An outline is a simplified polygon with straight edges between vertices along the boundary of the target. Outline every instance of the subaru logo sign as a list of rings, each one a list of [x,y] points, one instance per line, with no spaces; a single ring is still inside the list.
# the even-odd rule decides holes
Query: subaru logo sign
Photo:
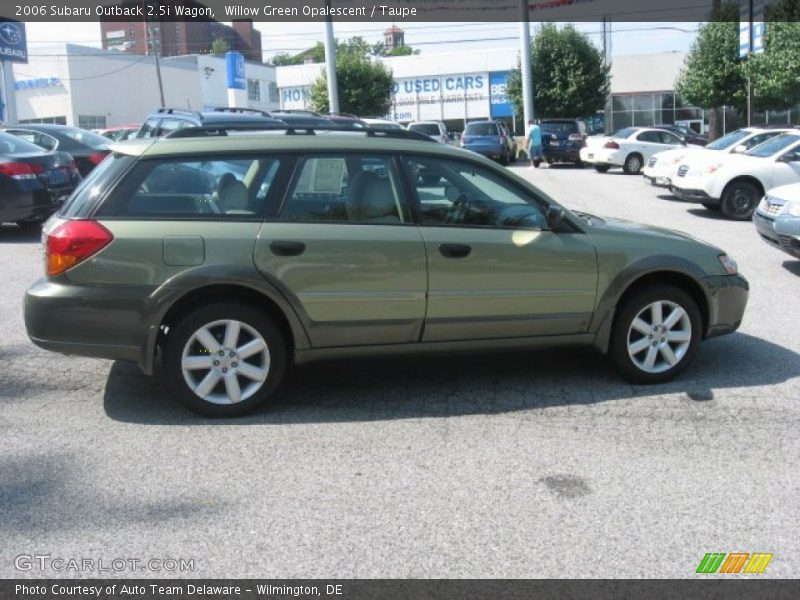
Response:
[[[28,62],[25,24],[20,22],[0,21],[0,60],[6,60],[16,62]]]
[[[230,89],[246,89],[246,81],[244,56],[238,52],[226,52],[227,87]]]

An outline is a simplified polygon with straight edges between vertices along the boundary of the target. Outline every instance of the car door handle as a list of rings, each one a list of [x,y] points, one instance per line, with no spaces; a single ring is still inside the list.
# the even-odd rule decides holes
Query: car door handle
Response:
[[[274,241],[270,243],[269,247],[272,253],[278,256],[299,256],[305,251],[306,247],[305,243],[294,241]]]
[[[446,258],[466,258],[471,252],[471,246],[460,244],[440,244],[439,249],[440,253]]]

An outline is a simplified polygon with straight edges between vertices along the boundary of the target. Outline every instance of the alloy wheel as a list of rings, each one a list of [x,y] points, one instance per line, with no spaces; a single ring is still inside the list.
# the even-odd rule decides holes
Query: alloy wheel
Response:
[[[663,373],[675,367],[683,358],[689,349],[692,338],[692,326],[690,317],[686,310],[678,304],[670,301],[659,300],[643,307],[632,321],[627,334],[627,348],[630,359],[639,370],[652,374]]]

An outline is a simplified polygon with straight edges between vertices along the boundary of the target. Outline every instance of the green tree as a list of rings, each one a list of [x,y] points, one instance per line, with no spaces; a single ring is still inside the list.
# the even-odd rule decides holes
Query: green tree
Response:
[[[747,95],[746,75],[739,58],[738,4],[726,4],[713,11],[709,22],[701,26],[696,39],[687,57],[676,84],[676,91],[690,104],[706,109],[724,106],[730,106],[742,111],[746,109]]]
[[[768,7],[764,53],[752,56],[746,61],[745,70],[752,78],[755,108],[760,111],[767,110],[785,111],[800,103],[800,22],[800,0],[784,0],[778,4]]]
[[[336,60],[336,71],[339,95],[340,111],[366,116],[373,115],[385,115],[390,111],[393,80],[391,72],[386,66],[370,59],[370,46],[360,38],[353,38],[347,43],[338,45]],[[320,112],[329,112],[327,81],[324,71],[313,84],[310,93],[312,108]]]
[[[534,107],[538,117],[559,118],[586,117],[594,114],[605,106],[610,84],[609,68],[604,65],[602,54],[590,41],[588,37],[570,25],[560,29],[554,24],[544,24],[535,37],[532,49],[532,71],[534,87]],[[521,70],[519,65],[509,77],[507,93],[519,115],[523,113]]]
[[[226,39],[217,37],[219,38],[214,38],[210,47],[210,54],[224,54],[230,50],[230,45]]]

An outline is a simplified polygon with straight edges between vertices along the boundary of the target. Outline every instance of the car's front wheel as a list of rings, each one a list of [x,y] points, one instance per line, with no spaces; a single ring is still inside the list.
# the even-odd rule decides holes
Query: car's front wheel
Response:
[[[287,368],[288,354],[282,333],[269,317],[251,306],[243,304],[221,304],[214,303],[198,309],[190,313],[169,331],[164,348],[164,363],[167,382],[175,396],[192,411],[211,417],[237,416],[248,412],[267,401],[280,383]]]
[[[726,187],[722,195],[721,202],[721,210],[726,217],[736,220],[750,220],[762,194],[756,185],[747,181],[735,181]]]
[[[702,320],[698,306],[691,296],[682,289],[670,286],[657,286],[637,292],[625,302],[617,316],[612,334],[611,357],[621,374],[631,382],[646,384],[659,383],[670,379],[684,370],[694,357],[701,338]]]

